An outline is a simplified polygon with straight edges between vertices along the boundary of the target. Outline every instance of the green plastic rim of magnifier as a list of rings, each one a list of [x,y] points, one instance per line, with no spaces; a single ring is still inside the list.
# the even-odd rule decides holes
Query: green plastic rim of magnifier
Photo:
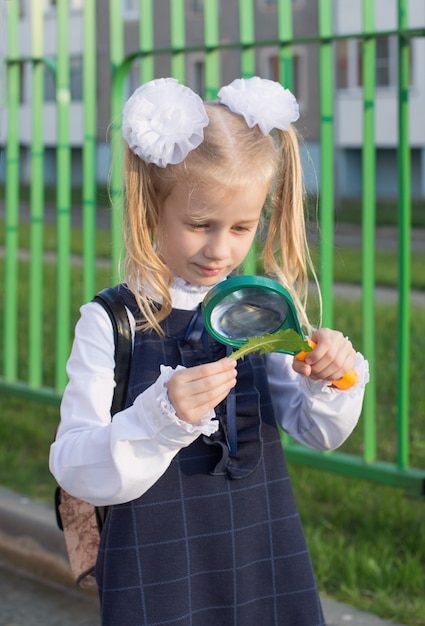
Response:
[[[285,301],[287,308],[287,313],[285,318],[280,326],[271,330],[270,332],[276,332],[279,330],[291,328],[303,336],[292,297],[284,287],[272,279],[262,276],[250,276],[237,276],[229,278],[219,283],[210,290],[203,301],[202,308],[203,320],[208,333],[219,342],[234,347],[239,347],[245,343],[247,339],[240,339],[230,338],[218,332],[211,322],[214,309],[225,298],[231,294],[242,289],[259,288],[265,293],[276,294]]]

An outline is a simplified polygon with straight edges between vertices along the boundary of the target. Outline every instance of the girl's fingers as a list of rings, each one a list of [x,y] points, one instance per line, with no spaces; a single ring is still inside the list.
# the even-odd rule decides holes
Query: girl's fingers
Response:
[[[236,360],[226,358],[220,361],[178,371],[174,373],[168,383],[168,393],[169,399],[175,410],[178,417],[183,420],[192,423],[197,421],[226,397],[230,390],[236,383]]]
[[[313,341],[317,344],[313,351],[308,353],[303,363],[294,361],[294,370],[303,375],[309,376],[313,379],[328,380],[339,380],[347,371],[351,370],[354,365],[356,353],[350,341],[343,336],[339,331],[335,331],[328,329],[320,329],[314,333],[312,337]]]
[[[200,382],[202,382],[211,377],[216,376],[224,375],[235,372],[236,361],[234,359],[224,358],[219,361],[189,368],[176,372],[172,377],[178,377],[181,383],[186,384]]]
[[[232,383],[224,385],[216,390],[214,395],[203,396],[201,395],[192,397],[191,401],[185,400],[181,405],[180,409],[175,412],[181,420],[193,423],[199,421],[202,417],[217,406],[220,402],[226,398],[232,387],[236,384],[233,381]]]
[[[176,393],[183,396],[190,397],[194,397],[200,395],[213,395],[215,390],[222,385],[225,385],[236,379],[236,367],[229,369],[214,371],[210,374],[208,371],[200,372],[193,372],[190,370],[198,368],[191,368],[177,372],[173,376],[171,380],[176,386]]]
[[[213,409],[227,396],[231,389],[235,384],[235,380],[216,389],[214,393],[204,394],[189,397],[170,399],[173,405],[177,415],[181,420],[193,423],[198,421],[212,409]]]

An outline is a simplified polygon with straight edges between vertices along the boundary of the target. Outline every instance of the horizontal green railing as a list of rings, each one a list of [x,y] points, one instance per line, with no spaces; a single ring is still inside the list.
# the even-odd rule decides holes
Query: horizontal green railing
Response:
[[[363,117],[362,175],[363,179],[362,263],[362,349],[369,359],[371,378],[366,394],[362,418],[363,432],[362,455],[316,452],[286,441],[286,455],[292,461],[361,478],[392,484],[424,495],[425,469],[410,467],[409,432],[410,322],[410,194],[409,93],[410,73],[409,40],[425,36],[425,28],[410,28],[407,22],[407,0],[398,0],[398,25],[384,32],[375,28],[375,2],[362,0],[362,31],[343,35],[334,32],[333,0],[318,0],[318,27],[315,36],[294,36],[294,3],[290,0],[276,0],[276,34],[269,39],[256,39],[256,2],[248,0],[233,1],[240,18],[234,42],[222,40],[220,18],[224,0],[206,0],[203,4],[203,41],[194,45],[188,35],[186,11],[189,3],[179,0],[169,0],[169,46],[154,46],[159,6],[151,0],[139,0],[138,46],[127,52],[121,0],[109,0],[109,31],[100,42],[95,0],[85,0],[82,7],[83,39],[82,244],[82,266],[78,280],[73,276],[71,246],[72,206],[71,195],[72,153],[70,131],[71,108],[69,34],[70,0],[56,0],[56,37],[58,45],[56,56],[44,54],[44,1],[31,1],[31,52],[20,38],[20,1],[8,0],[8,47],[5,61],[7,122],[3,301],[1,315],[3,360],[0,375],[0,391],[55,404],[59,403],[66,380],[66,369],[75,319],[75,297],[81,302],[90,300],[98,287],[96,248],[97,217],[96,174],[98,50],[108,41],[110,74],[110,144],[112,153],[110,183],[111,213],[111,261],[110,284],[120,279],[122,200],[122,143],[120,119],[128,76],[137,63],[141,83],[154,78],[157,60],[169,59],[170,75],[188,83],[187,60],[194,53],[203,54],[205,98],[214,98],[222,82],[223,55],[232,53],[238,57],[241,77],[257,74],[257,52],[266,47],[278,49],[278,79],[290,89],[293,83],[293,46],[316,44],[319,50],[320,150],[320,275],[324,304],[324,325],[333,326],[333,253],[335,202],[335,89],[334,79],[335,41],[352,38],[362,41]],[[375,58],[377,37],[396,36],[399,50],[398,95],[399,262],[400,266],[397,384],[398,388],[397,422],[394,435],[398,442],[395,463],[380,461],[377,450],[376,330],[374,301],[375,213],[376,198],[375,91]],[[44,233],[46,221],[44,179],[46,167],[43,120],[44,98],[44,72],[50,71],[56,83],[56,191],[55,214],[57,245],[53,272],[46,267]],[[20,128],[22,76],[27,65],[31,66],[30,227],[29,261],[20,260],[19,242],[21,141]],[[21,272],[28,272],[29,293],[21,294],[19,286]],[[46,311],[45,292],[54,293],[54,310]],[[255,270],[255,251],[246,264],[247,273]],[[44,337],[51,337],[47,351]],[[21,325],[22,315],[29,321]]]

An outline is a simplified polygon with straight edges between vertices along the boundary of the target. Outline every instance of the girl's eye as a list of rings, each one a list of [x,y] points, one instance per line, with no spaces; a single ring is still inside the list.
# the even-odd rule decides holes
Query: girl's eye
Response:
[[[241,233],[249,232],[251,230],[247,227],[241,226],[234,226],[233,229],[235,231]]]
[[[208,229],[209,225],[204,223],[192,223],[188,226],[193,230],[204,230]]]

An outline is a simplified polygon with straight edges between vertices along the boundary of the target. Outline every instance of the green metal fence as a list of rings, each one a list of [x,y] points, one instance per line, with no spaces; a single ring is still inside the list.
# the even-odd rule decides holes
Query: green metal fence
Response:
[[[65,366],[69,353],[74,321],[74,308],[71,244],[71,177],[69,20],[72,0],[55,1],[57,51],[55,55],[44,54],[43,24],[46,2],[39,0],[23,3],[16,0],[6,0],[8,44],[5,62],[7,123],[4,240],[4,290],[2,321],[3,356],[0,391],[58,403],[66,381]],[[420,494],[425,494],[425,469],[411,467],[409,447],[410,253],[411,227],[409,117],[409,42],[414,37],[425,37],[425,28],[408,28],[407,18],[408,0],[398,0],[398,25],[390,32],[375,31],[375,2],[362,0],[363,30],[348,37],[362,41],[363,107],[363,247],[362,348],[370,363],[371,381],[368,386],[362,420],[364,427],[363,456],[355,456],[341,452],[321,453],[287,443],[287,456],[292,461],[405,488]],[[82,3],[83,45],[82,239],[81,302],[91,299],[97,287],[96,246],[96,152],[98,116],[96,83],[98,72],[99,11],[109,11],[107,40],[109,49],[110,100],[111,186],[111,283],[119,280],[118,268],[121,251],[121,219],[122,141],[119,123],[127,77],[136,62],[139,67],[141,83],[155,77],[155,62],[160,56],[170,58],[170,75],[187,81],[187,54],[202,52],[206,98],[214,98],[221,83],[223,53],[231,51],[238,55],[241,77],[256,74],[256,51],[269,45],[278,48],[278,79],[290,88],[293,81],[293,46],[316,44],[319,50],[320,140],[320,177],[321,283],[324,301],[324,324],[333,326],[334,165],[335,93],[334,74],[335,42],[345,37],[334,33],[332,0],[318,0],[318,27],[316,36],[302,37],[293,35],[293,19],[296,2],[289,0],[261,0],[262,5],[276,11],[277,36],[259,41],[255,34],[257,1],[249,0],[230,1],[239,17],[234,41],[222,40],[220,14],[225,0],[206,0],[197,3],[181,0],[167,1],[169,25],[169,46],[155,46],[158,2],[143,0],[133,3],[142,18],[138,20],[138,46],[127,52],[121,0],[100,1],[86,0]],[[398,142],[400,286],[399,291],[398,419],[394,435],[397,439],[397,462],[382,462],[377,456],[375,357],[374,265],[375,243],[376,167],[375,122],[375,57],[377,36],[394,35],[398,42]],[[56,259],[53,275],[47,271],[45,259],[45,192],[44,188],[45,146],[43,138],[44,72],[52,73],[56,87]],[[20,115],[23,66],[31,66],[31,104],[29,258],[23,262],[20,255]],[[203,20],[203,41],[194,45],[186,38],[187,14],[194,7],[201,11],[199,19]],[[22,6],[31,7],[30,51],[23,54],[20,26]],[[47,290],[55,292],[54,314],[46,310],[43,295]],[[20,275],[28,271],[29,292],[20,294]],[[46,324],[54,327],[47,358],[45,350]],[[22,316],[27,336],[22,346]]]

